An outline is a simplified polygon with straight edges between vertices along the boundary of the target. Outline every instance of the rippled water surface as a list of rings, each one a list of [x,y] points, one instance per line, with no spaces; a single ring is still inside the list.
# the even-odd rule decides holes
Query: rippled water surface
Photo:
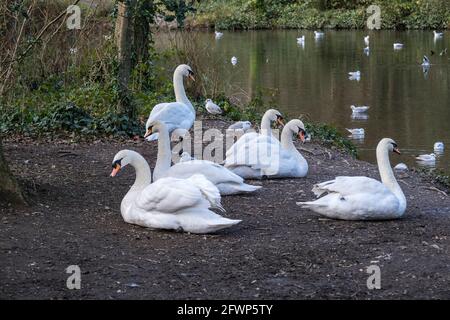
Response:
[[[436,166],[450,172],[450,53],[439,55],[443,49],[450,47],[450,32],[441,39],[435,40],[432,31],[408,31],[404,32],[386,31],[373,32],[353,31],[326,31],[323,39],[315,40],[312,31],[250,31],[246,32],[225,32],[221,40],[216,40],[213,33],[206,32],[197,34],[196,39],[209,56],[205,63],[215,64],[208,67],[218,69],[228,84],[227,89],[229,94],[254,94],[258,87],[275,93],[274,98],[281,111],[292,117],[306,114],[311,120],[333,124],[345,134],[345,128],[365,128],[365,136],[354,140],[359,147],[361,159],[375,162],[375,146],[381,137],[393,137],[403,152],[401,156],[391,156],[392,164],[403,162],[409,165],[420,165],[414,160],[414,155],[433,152],[433,144],[437,141],[445,142],[446,150],[437,159]],[[351,104],[371,106],[366,116],[352,117]],[[430,58],[432,66],[424,71],[420,64],[425,53]],[[370,54],[365,54],[363,37],[370,33]],[[348,72],[361,70],[360,80],[349,80]],[[297,44],[296,38],[305,34],[305,46]],[[393,42],[404,43],[402,50],[393,50]],[[238,57],[238,64],[233,67],[230,61],[232,56]]]

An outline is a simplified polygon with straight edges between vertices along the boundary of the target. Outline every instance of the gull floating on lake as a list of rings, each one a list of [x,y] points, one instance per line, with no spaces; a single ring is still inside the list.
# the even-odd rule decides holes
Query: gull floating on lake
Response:
[[[323,32],[315,31],[314,32],[315,39],[319,39],[323,37],[324,35],[324,33]]]
[[[444,143],[442,142],[436,142],[434,145],[434,151],[437,152],[443,152],[444,150]]]
[[[211,114],[215,115],[220,114],[222,114],[222,109],[210,99],[207,99],[206,101],[206,105],[205,107],[207,111]]]
[[[408,171],[408,169],[407,165],[403,163],[401,163],[397,164],[394,168],[394,170],[399,171]]]
[[[367,47],[369,46],[369,35],[368,35],[364,37],[364,42]]]
[[[359,128],[349,129],[347,128],[345,129],[353,135],[356,136],[364,136],[365,134],[365,130],[363,128]]]
[[[417,156],[416,159],[423,162],[435,162],[436,158],[436,155],[433,153],[429,154],[426,154]]]
[[[369,56],[370,50],[369,46],[368,46],[364,48],[364,53],[368,56]]]
[[[363,113],[367,112],[370,107],[368,106],[358,106],[353,105],[349,106],[351,107],[353,113]]]
[[[297,38],[297,42],[300,44],[304,44],[305,40],[305,36],[303,34],[302,37]]]
[[[422,66],[430,66],[430,62],[429,58],[425,55],[424,54],[423,59]]]
[[[402,49],[404,45],[401,43],[394,43],[393,46],[394,49],[397,50]]]
[[[238,59],[234,56],[231,58],[231,62],[234,67],[238,62]]]
[[[221,32],[215,31],[215,39],[219,39],[223,37],[223,33]]]
[[[361,72],[360,71],[357,71],[353,72],[349,72],[348,74],[350,75],[349,80],[355,80],[359,81],[361,76]]]
[[[442,38],[444,34],[445,33],[441,32],[433,31],[434,37],[435,39],[440,38]]]

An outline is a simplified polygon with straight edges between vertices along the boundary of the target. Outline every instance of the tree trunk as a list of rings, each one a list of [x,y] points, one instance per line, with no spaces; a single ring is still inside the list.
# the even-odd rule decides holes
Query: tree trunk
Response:
[[[132,16],[135,0],[119,1],[118,4],[118,14],[115,29],[115,34],[118,51],[118,77],[119,95],[118,112],[121,114],[126,114],[131,118],[135,118],[135,111],[129,95],[129,84],[132,68],[132,49],[133,29]]]
[[[5,202],[12,202],[18,204],[27,204],[21,190],[17,182],[12,175],[9,169],[5,159],[3,155],[2,145],[0,139],[0,201]]]

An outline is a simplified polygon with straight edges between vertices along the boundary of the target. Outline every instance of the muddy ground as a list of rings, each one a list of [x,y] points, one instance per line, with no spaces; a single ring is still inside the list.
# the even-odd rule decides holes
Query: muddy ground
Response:
[[[414,172],[399,176],[408,201],[408,208],[403,220],[381,222],[352,222],[327,220],[310,211],[299,208],[294,202],[314,199],[310,190],[314,183],[334,178],[338,175],[365,175],[379,179],[377,167],[313,143],[301,145],[311,168],[307,178],[250,182],[264,187],[251,195],[224,197],[222,202],[227,211],[226,216],[244,220],[239,225],[212,235],[201,235],[151,230],[124,223],[120,213],[120,202],[134,180],[134,170],[127,168],[115,179],[110,178],[111,160],[118,150],[125,148],[140,151],[153,167],[156,156],[156,144],[140,141],[117,142],[106,140],[87,143],[48,142],[24,140],[4,141],[4,149],[13,171],[27,187],[32,203],[31,207],[13,208],[7,204],[0,204],[0,299],[7,299],[237,299],[363,299],[450,298],[450,198],[436,190],[436,186],[424,181]],[[70,265],[79,265],[82,274],[80,290],[67,290],[66,283],[68,275],[64,270]],[[381,290],[368,290],[366,283],[368,276],[366,267],[377,264],[381,270]],[[396,158],[393,163],[401,162],[401,158]]]

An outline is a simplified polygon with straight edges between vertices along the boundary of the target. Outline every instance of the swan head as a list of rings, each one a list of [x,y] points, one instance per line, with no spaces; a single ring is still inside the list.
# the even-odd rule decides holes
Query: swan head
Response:
[[[382,148],[386,148],[389,152],[393,152],[398,154],[400,155],[401,153],[396,142],[393,139],[389,138],[383,138],[379,143],[377,149]]]
[[[151,135],[155,133],[160,132],[161,129],[162,131],[162,128],[165,128],[165,124],[163,122],[159,121],[147,121],[146,126],[146,132],[144,136],[144,138],[146,138]]]
[[[279,125],[278,126],[282,127],[285,125],[283,116],[282,115],[278,110],[274,109],[270,109],[265,112],[265,116],[269,116],[268,117],[271,122],[275,122]]]
[[[189,78],[193,81],[195,81],[194,74],[191,67],[185,64],[182,64],[178,66],[175,71],[175,74],[178,74],[184,77],[188,77]]]
[[[297,119],[293,119],[287,123],[286,128],[287,129],[289,130],[294,134],[304,143],[306,139],[306,135],[307,136],[304,124],[301,120]]]
[[[122,168],[123,168],[132,162],[133,157],[135,156],[136,152],[131,150],[120,150],[115,156],[112,162],[112,169],[111,177],[115,177]]]
[[[181,142],[183,141],[185,137],[190,136],[190,134],[188,130],[181,128],[176,128],[172,133],[171,137],[171,141],[176,142]]]

